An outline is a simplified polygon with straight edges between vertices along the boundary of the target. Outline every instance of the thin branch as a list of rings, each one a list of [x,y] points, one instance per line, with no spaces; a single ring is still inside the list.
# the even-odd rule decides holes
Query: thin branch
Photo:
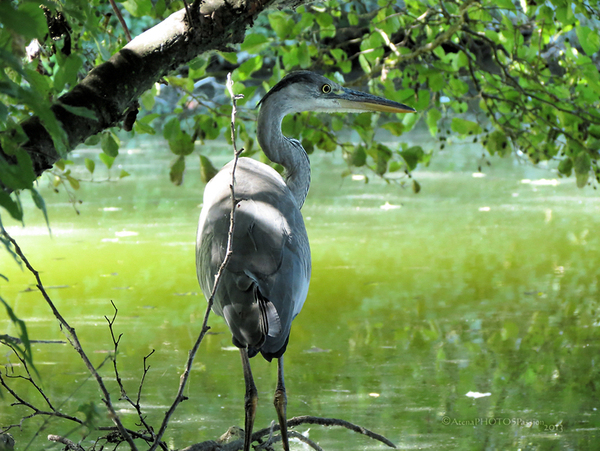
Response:
[[[311,440],[307,437],[300,433],[292,430],[293,431],[288,431],[288,436],[296,439],[308,445],[312,448],[317,451],[324,451],[318,444]],[[267,449],[271,449],[270,446],[275,443],[281,441],[281,435],[274,436],[270,435],[267,441],[255,447],[256,450]]]
[[[71,344],[78,353],[86,366],[90,372],[95,378],[100,389],[104,397],[103,401],[109,412],[109,416],[131,448],[132,451],[137,451],[137,448],[131,436],[124,427],[111,402],[109,393],[105,385],[103,380],[83,350],[74,328],[71,327],[57,309],[47,293],[43,285],[38,271],[34,269],[24,254],[16,241],[10,236],[6,230],[1,230],[4,237],[12,243],[16,253],[23,262],[27,268],[34,276],[36,280],[36,285],[52,311],[54,315],[58,320],[62,329],[63,327],[67,332],[67,337]]]
[[[139,405],[141,397],[142,388],[145,380],[145,378],[150,368],[150,367],[147,363],[147,359],[148,359],[154,354],[155,350],[153,349],[149,354],[144,357],[143,362],[143,372],[138,389],[137,398],[135,403]]]
[[[70,440],[65,437],[63,437],[56,435],[51,435],[53,434],[49,435],[48,436],[48,440],[51,441],[60,443],[66,446],[65,450],[66,449],[72,450],[75,451],[85,451],[83,447],[81,445],[77,444]]]
[[[363,427],[344,420],[332,418],[324,418],[312,416],[299,416],[288,420],[288,427],[294,427],[303,424],[314,424],[331,427],[332,426],[338,426],[343,427],[364,435],[368,437],[381,442],[392,448],[397,448],[390,440],[379,434],[373,432]],[[270,429],[269,427],[253,433],[253,441],[269,433]],[[275,425],[274,430],[279,430],[279,426]]]
[[[186,386],[195,356],[206,334],[211,329],[208,325],[208,321],[216,293],[223,273],[232,255],[233,237],[235,222],[234,217],[236,208],[238,201],[235,196],[234,186],[235,184],[235,173],[240,154],[244,151],[242,149],[238,151],[236,145],[235,122],[237,110],[237,100],[244,96],[233,94],[233,83],[231,79],[231,74],[228,74],[227,81],[227,87],[232,98],[232,104],[231,129],[234,154],[230,188],[231,194],[231,204],[230,221],[226,254],[222,263],[216,275],[211,293],[205,313],[201,331],[193,347],[189,352],[184,371],[180,377],[180,385],[174,401],[166,413],[155,440],[149,451],[155,451],[166,430],[168,424],[174,412],[180,403],[188,398],[183,395],[184,390]]]
[[[130,33],[123,17],[114,0],[109,0],[110,3],[115,13],[123,28],[128,42],[132,40]]]
[[[11,336],[6,334],[0,334],[0,341],[4,341],[8,343],[14,344],[16,345],[23,344],[23,342],[20,338]],[[35,340],[31,339],[33,340],[29,340],[29,343],[42,344],[66,344],[66,342],[61,340]]]
[[[323,451],[323,450],[319,445],[302,434],[295,431],[288,431],[288,436],[296,439],[308,445],[317,451]]]
[[[315,424],[328,427],[335,426],[343,427],[364,435],[375,440],[379,441],[392,448],[397,448],[390,440],[363,427],[344,420],[332,418],[325,418],[310,416],[300,416],[288,420],[288,427],[296,427],[302,424]],[[211,440],[189,446],[181,451],[237,451],[243,448],[243,439],[239,439],[225,444],[220,441],[216,442]],[[272,433],[280,430],[279,424],[271,424],[269,427],[252,433],[252,441],[259,441],[267,436],[267,440],[258,447],[267,447],[281,440],[281,435],[273,436]],[[302,441],[318,451],[322,451],[319,445],[295,431],[288,431],[289,435]]]
[[[153,429],[146,421],[141,409],[140,402],[142,387],[149,367],[146,366],[146,359],[155,352],[153,351],[148,355],[144,357],[144,369],[141,381],[138,389],[136,402],[133,401],[128,395],[119,373],[117,363],[118,347],[122,334],[117,337],[115,335],[113,327],[119,310],[111,299],[111,303],[115,311],[113,316],[110,320],[106,315],[105,318],[108,324],[112,340],[114,345],[114,349],[112,358],[115,377],[120,390],[121,399],[127,401],[136,411],[141,424],[145,428],[149,435],[149,442],[154,442],[156,438]],[[165,450],[169,449],[163,441],[159,445]]]

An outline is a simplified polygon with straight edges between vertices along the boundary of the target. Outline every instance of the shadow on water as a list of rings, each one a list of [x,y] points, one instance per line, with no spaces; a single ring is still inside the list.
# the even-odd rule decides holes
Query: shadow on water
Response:
[[[510,160],[495,160],[484,176],[473,174],[472,156],[480,150],[459,146],[436,159],[433,166],[413,173],[423,187],[421,194],[376,179],[367,184],[340,177],[344,164],[329,155],[313,158],[313,184],[303,212],[313,251],[313,276],[307,304],[294,323],[286,364],[290,416],[307,414],[346,419],[386,435],[402,449],[594,449],[599,438],[598,289],[600,201],[591,188],[579,191],[571,180],[556,180],[552,172],[519,165]],[[150,422],[157,424],[174,397],[187,351],[198,333],[206,304],[195,281],[194,238],[202,191],[197,168],[190,165],[184,187],[172,187],[168,180],[168,160],[160,149],[131,149],[122,164],[135,176],[115,183],[82,184],[79,217],[64,197],[45,189],[52,229],[50,238],[41,217],[29,205],[24,229],[14,225],[9,228],[43,278],[55,303],[76,329],[96,366],[113,350],[104,315],[112,316],[111,299],[119,309],[115,331],[123,334],[118,357],[126,387],[134,394],[142,371],[142,357],[155,349],[142,398]],[[243,386],[239,356],[222,319],[212,316],[212,328],[196,360],[185,402],[181,405],[167,434],[170,446],[178,448],[220,436],[229,426],[243,422]],[[102,412],[100,396],[82,364],[68,346],[38,344],[33,353],[45,390],[65,412],[84,414],[92,402]],[[4,252],[1,266],[11,283],[0,282],[0,294],[27,323],[33,339],[62,339],[62,335],[27,273],[21,272]],[[275,416],[271,401],[276,382],[275,365],[252,359],[260,399],[256,427],[266,427]],[[349,432],[312,427],[309,435],[325,449],[383,449],[381,445]],[[10,397],[3,391],[0,424],[16,422],[31,411],[23,407],[9,407]],[[71,427],[53,419],[36,441],[35,449],[52,447],[42,438],[49,433],[63,433]],[[42,422],[36,418],[25,423],[22,433],[14,431],[18,443],[26,443]],[[117,401],[128,427],[135,428],[136,417],[124,402]],[[101,369],[117,399],[118,393],[110,365]],[[0,317],[3,331],[16,336],[15,328],[5,316]],[[22,380],[13,383],[31,398],[36,396]]]

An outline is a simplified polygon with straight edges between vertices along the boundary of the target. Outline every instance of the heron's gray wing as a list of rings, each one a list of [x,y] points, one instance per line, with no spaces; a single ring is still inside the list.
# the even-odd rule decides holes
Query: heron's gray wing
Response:
[[[232,255],[215,298],[213,308],[216,313],[224,316],[236,340],[242,345],[262,346],[261,351],[272,353],[282,348],[286,343],[292,320],[299,312],[306,297],[310,275],[310,253],[304,222],[293,197],[281,177],[270,168],[252,160],[240,159],[236,177],[235,194],[238,201],[235,211],[235,224]],[[226,173],[220,181],[213,179],[217,186],[208,186],[199,228],[197,255],[198,276],[204,293],[208,298],[218,269],[225,256],[231,204],[229,197],[229,186]],[[215,177],[220,177],[227,167]]]

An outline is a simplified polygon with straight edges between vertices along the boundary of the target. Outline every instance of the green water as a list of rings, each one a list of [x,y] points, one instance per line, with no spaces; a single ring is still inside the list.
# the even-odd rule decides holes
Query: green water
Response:
[[[400,449],[596,449],[600,434],[600,400],[599,334],[600,200],[593,189],[578,190],[572,180],[555,180],[554,173],[507,160],[494,160],[485,177],[473,176],[478,166],[469,159],[480,150],[458,145],[439,156],[434,165],[414,173],[423,188],[421,194],[372,178],[369,184],[340,177],[345,165],[334,156],[313,157],[313,184],[303,211],[313,253],[313,278],[304,311],[295,319],[286,358],[288,416],[311,415],[346,419],[389,437]],[[129,395],[136,396],[144,356],[154,349],[142,396],[142,407],[156,429],[174,397],[188,350],[198,334],[206,305],[195,280],[194,243],[202,190],[195,159],[190,159],[184,187],[173,187],[168,180],[168,158],[163,146],[134,148],[120,160],[132,177],[116,182],[83,184],[77,195],[79,216],[64,194],[56,195],[42,182],[52,228],[50,237],[41,215],[28,205],[25,229],[11,222],[8,228],[38,271],[57,307],[76,330],[93,363],[98,365],[113,351],[105,316],[113,316],[112,300],[119,310],[114,331],[122,334],[117,361]],[[184,402],[178,409],[165,438],[170,447],[181,448],[203,440],[216,439],[232,425],[243,426],[243,384],[239,353],[231,347],[230,334],[221,318],[211,316],[211,330],[197,356]],[[95,384],[69,345],[34,344],[34,358],[44,391],[63,412],[73,414],[84,404],[93,402],[99,410],[98,424],[109,425]],[[32,339],[65,340],[28,272],[21,271],[4,252],[0,254],[0,270],[11,282],[0,281],[0,295],[27,324]],[[257,358],[251,360],[260,398],[255,428],[267,427],[276,417],[271,403],[276,381],[275,366]],[[385,449],[383,445],[348,431],[311,426],[309,436],[327,450]],[[73,428],[63,420],[25,420],[22,430],[11,430],[21,450],[37,432],[32,449],[59,448],[44,439],[48,433],[65,434]],[[111,363],[101,369],[126,426],[136,429],[137,416],[119,396]],[[32,411],[23,406],[11,407],[12,398],[2,389],[0,424],[13,424]],[[31,401],[47,408],[26,382],[14,379],[9,382]],[[0,331],[17,336],[17,330],[1,310]],[[17,361],[3,346],[2,363]],[[79,164],[88,151],[82,150],[74,161]],[[474,398],[468,392],[491,395]],[[77,442],[80,430],[70,436]],[[99,169],[98,180],[107,176]]]

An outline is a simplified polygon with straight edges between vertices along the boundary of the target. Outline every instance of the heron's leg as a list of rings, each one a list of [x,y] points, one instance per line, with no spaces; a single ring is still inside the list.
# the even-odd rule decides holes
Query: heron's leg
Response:
[[[280,427],[283,446],[285,451],[289,451],[289,446],[287,428],[286,412],[287,400],[286,392],[284,382],[283,359],[282,355],[278,360],[278,381],[274,399],[274,404],[277,414]]]
[[[252,432],[258,398],[256,387],[253,380],[248,354],[246,348],[240,348],[244,376],[246,389],[245,400],[245,426],[244,451],[250,451]]]

